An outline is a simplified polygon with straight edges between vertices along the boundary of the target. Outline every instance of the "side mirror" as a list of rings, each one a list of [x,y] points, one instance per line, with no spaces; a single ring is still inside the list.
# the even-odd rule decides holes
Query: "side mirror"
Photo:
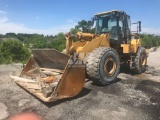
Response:
[[[138,21],[139,27],[139,32],[141,32],[141,21]]]

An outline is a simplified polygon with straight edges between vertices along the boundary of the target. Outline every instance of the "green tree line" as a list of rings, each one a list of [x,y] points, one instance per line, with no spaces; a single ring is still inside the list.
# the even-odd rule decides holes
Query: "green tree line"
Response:
[[[30,48],[53,48],[59,51],[61,51],[65,49],[65,37],[63,33],[59,33],[56,35],[49,35],[45,36],[42,34],[29,34],[17,33],[19,34],[11,33],[7,33],[4,35],[0,34],[0,64],[6,63],[4,64],[15,62],[26,62],[30,55]],[[141,34],[139,35],[142,41],[143,42],[141,42],[143,46],[148,46],[146,47],[150,48],[154,46],[160,46],[160,35],[148,34]],[[82,20],[78,22],[78,23],[75,27],[70,29],[70,31],[73,35],[74,34],[79,31],[91,33],[94,33],[95,29],[96,28],[92,28],[92,23],[93,22],[89,21]]]
[[[11,33],[7,33],[4,35],[0,34],[0,64],[6,64],[16,62],[21,62],[25,63],[29,57],[31,53],[30,54],[30,49],[37,48],[53,48],[59,51],[61,51],[65,49],[65,37],[63,33],[60,33],[54,36],[50,35],[51,36],[47,36],[36,34],[24,34],[20,33],[20,34]]]
[[[153,47],[157,47],[160,46],[160,35],[149,34],[145,33],[146,34],[141,34],[139,35],[141,39],[141,42],[142,46],[145,46],[149,48]]]

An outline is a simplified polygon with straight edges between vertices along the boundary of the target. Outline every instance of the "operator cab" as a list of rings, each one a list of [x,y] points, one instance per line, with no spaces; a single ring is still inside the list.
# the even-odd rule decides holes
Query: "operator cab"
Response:
[[[126,14],[126,13],[122,11],[118,11],[114,10],[115,11],[111,11],[100,13],[95,15],[94,20],[96,20],[96,29],[95,34],[111,33],[110,34],[110,44],[111,46],[114,45],[126,44],[129,42],[127,41],[131,39],[131,25],[130,16]]]

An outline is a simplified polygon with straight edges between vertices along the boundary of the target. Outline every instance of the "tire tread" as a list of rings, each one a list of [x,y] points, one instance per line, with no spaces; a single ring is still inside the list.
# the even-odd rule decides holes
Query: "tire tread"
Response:
[[[119,55],[117,53],[113,48],[99,47],[100,48],[95,48],[90,54],[88,57],[86,65],[86,71],[88,78],[92,80],[93,82],[93,83],[101,85],[105,85],[107,83],[103,83],[103,82],[100,77],[99,71],[99,67],[100,61],[103,55],[104,53],[105,55],[105,52],[109,51],[113,51],[115,54],[116,52],[116,54],[119,60]]]

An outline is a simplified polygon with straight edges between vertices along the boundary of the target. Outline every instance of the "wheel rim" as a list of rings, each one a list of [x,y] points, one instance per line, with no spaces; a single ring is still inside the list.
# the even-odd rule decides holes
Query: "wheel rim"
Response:
[[[104,70],[107,76],[111,76],[115,73],[116,69],[116,62],[112,59],[114,58],[109,57],[105,62],[104,66]]]
[[[143,54],[141,57],[141,65],[144,66],[146,65],[146,56]]]

